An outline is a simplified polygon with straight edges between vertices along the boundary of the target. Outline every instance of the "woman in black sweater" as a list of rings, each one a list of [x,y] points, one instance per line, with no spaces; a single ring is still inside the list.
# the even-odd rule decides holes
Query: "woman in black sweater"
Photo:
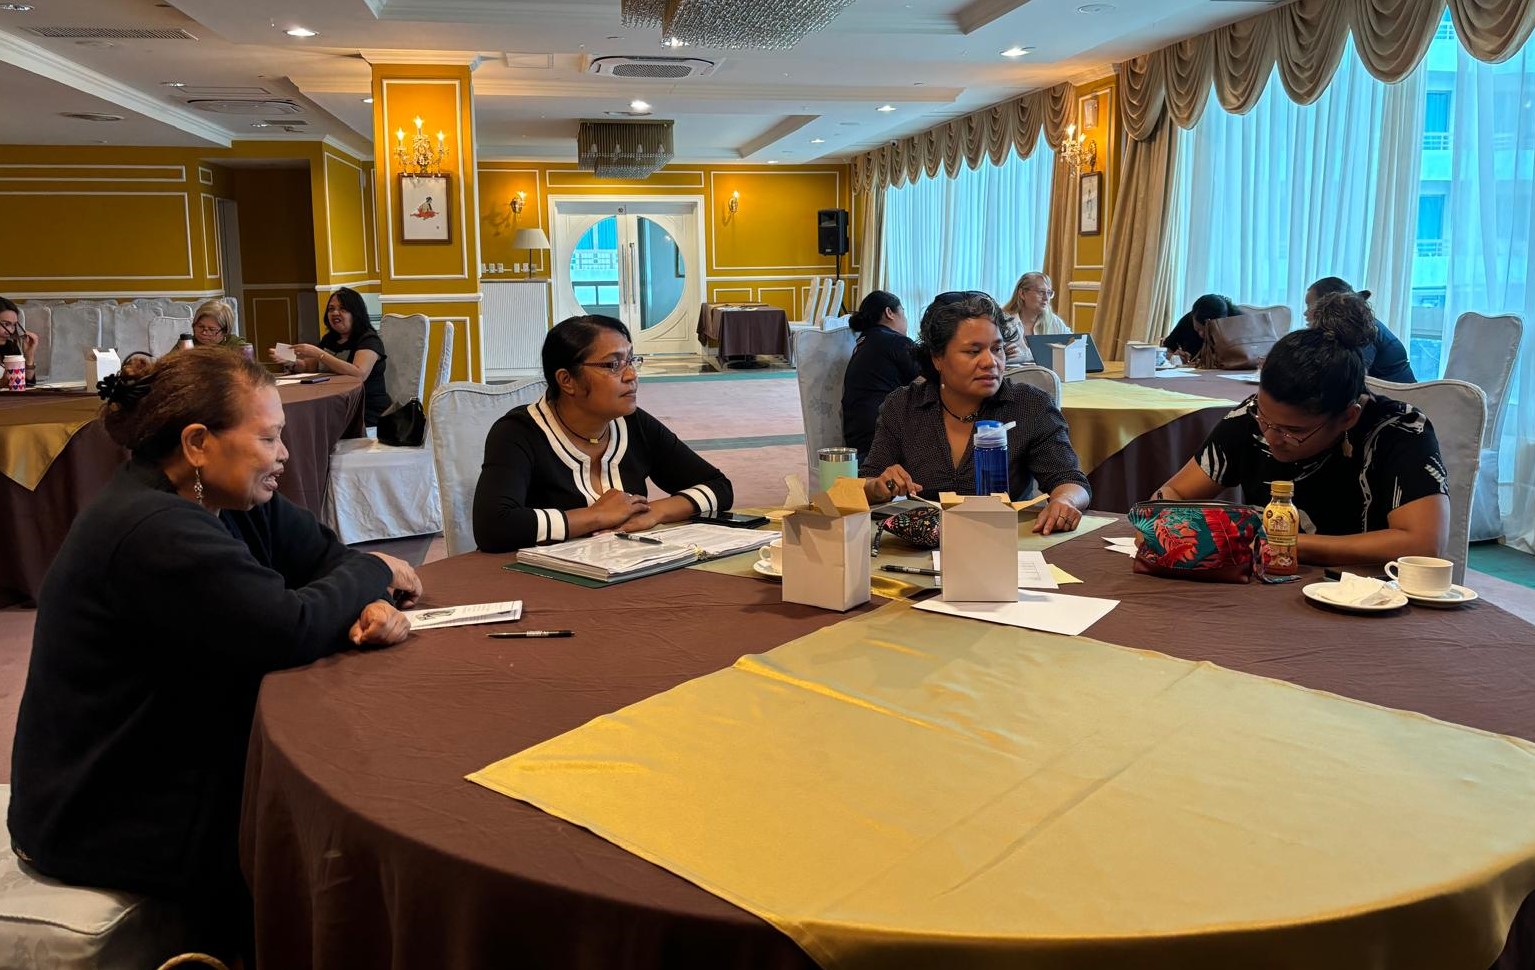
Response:
[[[289,367],[322,372],[330,372],[361,379],[364,383],[364,417],[366,427],[375,427],[380,417],[391,405],[385,379],[387,356],[382,339],[374,325],[360,294],[347,287],[341,287],[329,299],[326,309],[327,332],[317,345],[302,343],[293,345],[292,349],[298,360]],[[275,360],[275,349],[271,353]]]
[[[288,453],[280,440],[285,416],[272,378],[261,366],[218,348],[194,348],[154,361],[135,354],[104,385],[103,421],[110,436],[133,454],[129,463],[75,521],[40,590],[32,653],[15,735],[9,825],[13,848],[26,863],[63,882],[141,893],[181,904],[194,930],[195,945],[223,955],[241,949],[250,912],[237,862],[237,839],[246,751],[259,684],[266,672],[299,666],[353,646],[400,643],[409,624],[388,600],[392,588],[402,603],[413,602],[421,587],[412,569],[400,560],[350,551],[310,515],[275,492]]]
[[[485,552],[499,552],[580,537],[604,530],[641,531],[665,523],[730,509],[733,497],[730,481],[652,416],[637,408],[638,372],[644,358],[634,356],[629,332],[622,322],[607,316],[582,316],[565,319],[547,334],[541,356],[548,389],[545,399],[513,410],[493,424],[487,438],[484,462],[474,501],[474,529],[477,546]],[[665,499],[647,500],[647,479],[670,495]]]
[[[881,405],[890,393],[916,379],[920,371],[912,351],[915,343],[907,336],[908,322],[899,299],[887,291],[875,290],[864,297],[857,311],[849,318],[849,328],[860,334],[846,369],[841,403],[844,444],[855,449],[860,462],[868,452],[873,440]]]

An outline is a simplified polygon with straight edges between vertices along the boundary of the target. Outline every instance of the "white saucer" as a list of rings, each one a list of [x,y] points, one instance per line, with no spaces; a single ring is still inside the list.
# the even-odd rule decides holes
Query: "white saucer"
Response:
[[[1446,593],[1435,595],[1427,595],[1401,591],[1411,602],[1417,605],[1438,608],[1455,608],[1479,599],[1478,594],[1469,588],[1453,584]],[[1401,590],[1399,585],[1395,582],[1387,582],[1388,587]]]
[[[782,579],[781,571],[774,568],[770,562],[759,559],[753,562],[754,571],[761,575],[777,579]]]
[[[1343,611],[1365,613],[1387,612],[1407,605],[1408,601],[1406,594],[1390,586],[1386,589],[1393,595],[1384,603],[1366,606],[1337,602],[1327,595],[1340,584],[1333,582],[1316,582],[1302,587],[1302,592],[1307,598],[1329,607]]]

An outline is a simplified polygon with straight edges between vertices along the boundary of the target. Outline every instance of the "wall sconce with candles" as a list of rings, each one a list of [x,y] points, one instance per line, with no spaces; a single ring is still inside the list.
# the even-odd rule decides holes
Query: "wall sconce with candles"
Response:
[[[404,128],[396,129],[397,141],[396,156],[402,176],[435,177],[442,175],[441,166],[449,153],[445,145],[445,132],[437,131],[437,148],[433,149],[430,140],[423,130],[423,119],[419,115],[413,119],[417,130],[407,148]]]
[[[519,218],[525,207],[526,191],[518,191],[509,203],[512,214],[512,221],[514,229]]]
[[[740,192],[737,190],[732,192],[731,196],[726,203],[727,214],[724,221],[728,223],[731,221],[738,211],[740,203]]]
[[[1097,150],[1096,141],[1088,140],[1086,134],[1078,132],[1076,124],[1070,124],[1067,129],[1066,138],[1058,153],[1060,161],[1068,166],[1073,174],[1080,173],[1084,167],[1088,173],[1095,169],[1097,160]]]

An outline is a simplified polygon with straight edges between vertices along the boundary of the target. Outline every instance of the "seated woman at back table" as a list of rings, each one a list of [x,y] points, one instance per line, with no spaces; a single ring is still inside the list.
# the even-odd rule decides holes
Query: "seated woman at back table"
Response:
[[[872,448],[860,468],[869,500],[882,503],[898,495],[918,495],[935,501],[945,491],[974,495],[973,440],[975,420],[1016,422],[1008,432],[1009,492],[1014,500],[1028,495],[1034,482],[1051,497],[1033,526],[1036,533],[1075,530],[1090,499],[1089,485],[1070,442],[1065,420],[1046,392],[1029,385],[1015,384],[1004,378],[1004,341],[998,308],[987,296],[963,296],[955,303],[934,302],[924,314],[915,351],[923,377],[889,395],[881,410]]]
[[[233,311],[229,305],[219,300],[209,300],[198,306],[194,312],[192,330],[194,346],[213,346],[248,353],[249,344],[241,337],[233,333],[234,319]]]
[[[1371,317],[1376,325],[1375,340],[1361,350],[1368,376],[1395,383],[1415,383],[1416,381],[1405,347],[1397,337],[1375,317],[1372,308]],[[1335,293],[1355,294],[1355,290],[1345,281],[1337,277],[1325,277],[1314,282],[1305,294],[1307,324],[1312,326],[1312,309],[1320,298]],[[1372,295],[1369,290],[1356,292],[1361,299],[1368,301]]]
[[[37,335],[26,330],[21,321],[20,310],[15,302],[0,296],[0,356],[23,356],[25,363],[25,378],[28,384],[34,384],[36,380],[36,364],[35,355],[39,340]],[[0,385],[4,382],[4,375],[0,373]]]
[[[1190,311],[1180,318],[1163,342],[1163,347],[1171,354],[1176,354],[1186,363],[1192,363],[1204,346],[1204,340],[1197,330],[1196,325],[1219,319],[1239,315],[1240,311],[1230,299],[1218,294],[1205,294],[1196,299]]]
[[[1002,308],[1007,326],[1016,329],[1016,334],[1006,341],[1007,366],[1013,366],[1035,362],[1032,353],[1024,337],[1037,334],[1067,334],[1073,331],[1050,307],[1055,295],[1050,277],[1041,272],[1031,271],[1022,275],[1017,282],[1011,298]]]
[[[1311,311],[1311,329],[1288,333],[1276,343],[1262,367],[1258,392],[1216,426],[1198,453],[1157,494],[1168,500],[1209,500],[1226,488],[1241,486],[1245,503],[1267,505],[1272,480],[1293,481],[1301,525],[1298,550],[1302,562],[1320,565],[1379,563],[1407,555],[1442,556],[1448,541],[1450,513],[1446,472],[1432,425],[1421,411],[1401,402],[1366,392],[1362,349],[1373,343],[1376,325],[1366,301],[1356,294],[1335,294],[1318,299]]]
[[[844,445],[855,449],[860,459],[867,453],[872,442],[881,404],[892,391],[911,382],[919,375],[918,365],[912,354],[914,343],[907,335],[908,323],[899,299],[886,291],[876,290],[864,297],[858,309],[849,319],[849,328],[860,335],[846,369],[841,404]]]
[[[340,287],[329,299],[326,309],[327,332],[318,345],[303,343],[291,346],[298,360],[287,364],[289,370],[310,370],[335,373],[364,381],[364,418],[366,427],[375,427],[382,415],[391,405],[385,379],[387,355],[381,338],[360,295],[349,287]],[[274,349],[268,353],[277,360]]]
[[[9,829],[16,853],[39,872],[68,883],[147,894],[178,905],[191,922],[197,946],[221,955],[239,950],[251,916],[236,853],[246,753],[257,693],[264,673],[303,665],[354,646],[396,644],[408,636],[408,622],[389,600],[414,601],[421,586],[411,566],[387,556],[350,551],[308,513],[275,491],[288,454],[280,439],[285,414],[271,375],[256,363],[216,348],[192,348],[154,360],[132,354],[105,384],[104,428],[133,457],[75,521],[40,590],[31,656],[14,739]]]
[[[551,329],[542,348],[542,365],[548,388],[545,399],[513,409],[494,424],[487,437],[483,468],[475,493],[473,520],[476,543],[482,551],[500,552],[612,530],[635,532],[694,516],[729,510],[734,497],[730,481],[656,419],[637,407],[638,374],[643,358],[634,355],[628,327],[612,317],[595,315],[570,317]],[[670,495],[666,499],[647,500],[647,479]]]

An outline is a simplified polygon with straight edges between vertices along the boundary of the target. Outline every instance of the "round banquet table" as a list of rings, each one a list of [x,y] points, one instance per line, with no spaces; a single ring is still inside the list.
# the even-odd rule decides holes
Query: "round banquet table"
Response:
[[[429,966],[449,970],[498,965],[597,968],[809,968],[811,959],[766,922],[583,829],[464,780],[465,774],[613,711],[841,620],[842,615],[784,603],[775,584],[702,570],[682,570],[598,591],[504,570],[505,558],[473,553],[423,567],[428,606],[523,598],[526,628],[570,628],[577,634],[566,640],[489,640],[478,627],[430,631],[390,650],[348,654],[265,678],[249,751],[240,851],[256,906],[258,961],[284,970]],[[1087,632],[1094,639],[1159,651],[1535,740],[1535,678],[1528,663],[1535,627],[1484,602],[1453,613],[1413,609],[1387,619],[1342,616],[1310,606],[1295,586],[1215,586],[1132,575],[1124,558],[1104,551],[1101,536],[1129,534],[1122,523],[1053,548],[1049,560],[1086,581],[1084,593],[1121,599],[1122,605]],[[1498,967],[1529,967],[1535,911],[1526,900]]]
[[[62,544],[76,515],[93,499],[127,458],[127,452],[110,440],[101,422],[92,418],[63,440],[34,489],[0,473],[0,535],[6,535],[7,554],[0,558],[0,606],[34,601],[47,569]],[[279,386],[287,423],[282,437],[291,454],[278,488],[288,498],[319,516],[329,476],[330,456],[338,439],[364,434],[362,384],[355,378],[335,376],[320,384]],[[58,420],[58,406],[95,409],[99,402],[93,392],[32,391],[0,394],[0,436],[31,434]]]

